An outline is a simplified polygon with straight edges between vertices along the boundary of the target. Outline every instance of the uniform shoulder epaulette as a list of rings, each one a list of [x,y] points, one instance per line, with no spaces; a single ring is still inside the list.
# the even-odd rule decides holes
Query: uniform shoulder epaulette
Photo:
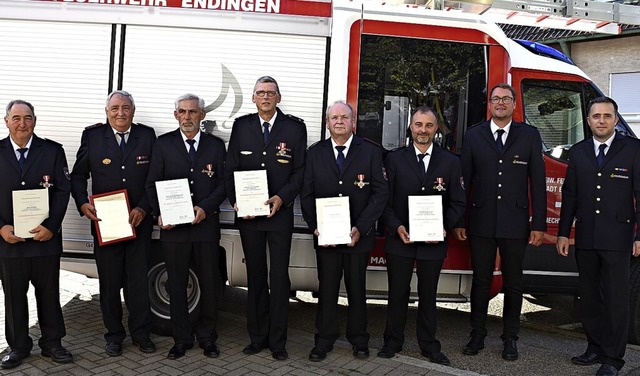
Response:
[[[153,127],[146,125],[142,123],[134,123],[137,125],[144,128],[153,129]]]
[[[235,118],[236,122],[238,120],[240,120],[255,114],[256,113],[250,113],[243,115]]]
[[[85,131],[86,130],[92,129],[100,127],[104,125],[104,123],[98,123],[85,127]]]
[[[299,123],[304,124],[304,120],[291,114],[286,114],[287,117]]]
[[[211,137],[218,140],[223,143],[224,143],[224,140],[220,137],[216,135],[206,132],[201,132],[201,135],[205,135],[205,137]]]
[[[53,140],[46,138],[43,139],[47,142],[49,142],[61,147],[63,146],[62,144]]]
[[[308,147],[309,150],[316,146],[317,145],[322,142],[322,140],[318,140],[320,141],[317,141],[312,144]]]

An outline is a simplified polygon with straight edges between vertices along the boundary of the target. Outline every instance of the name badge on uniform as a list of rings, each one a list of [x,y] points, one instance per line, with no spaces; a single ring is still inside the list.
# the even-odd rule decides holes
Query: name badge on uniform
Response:
[[[140,156],[136,156],[136,164],[138,165],[142,164],[146,164],[150,163],[149,158],[150,157],[146,155],[142,155]]]

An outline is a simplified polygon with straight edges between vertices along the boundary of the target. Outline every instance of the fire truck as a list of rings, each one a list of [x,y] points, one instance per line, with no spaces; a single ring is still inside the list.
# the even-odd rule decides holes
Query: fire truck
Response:
[[[577,270],[574,259],[557,256],[555,246],[567,152],[571,145],[591,135],[584,116],[588,101],[603,94],[567,56],[534,42],[510,40],[494,21],[502,12],[478,14],[453,7],[434,7],[352,0],[0,0],[0,103],[19,98],[33,102],[38,117],[37,134],[62,143],[72,167],[84,127],[105,120],[104,101],[110,91],[121,88],[133,94],[136,104],[135,122],[151,125],[159,136],[178,127],[172,115],[175,98],[189,91],[205,98],[207,116],[201,127],[227,141],[235,118],[256,110],[250,99],[255,79],[266,74],[278,79],[282,95],[281,109],[305,120],[309,145],[327,137],[323,117],[327,104],[343,98],[357,110],[357,133],[389,150],[406,145],[410,110],[425,103],[437,111],[440,127],[436,142],[455,152],[460,151],[466,128],[487,118],[488,89],[504,81],[517,88],[515,118],[539,129],[547,172],[547,231],[543,246],[527,250],[525,261],[526,292],[577,294]],[[64,251],[63,268],[95,276],[90,222],[79,216],[72,201],[63,224]],[[438,292],[440,301],[463,302],[469,299],[472,273],[468,244],[449,237],[449,251],[440,276]],[[293,290],[316,291],[318,283],[312,237],[297,205],[289,272]],[[222,240],[229,286],[247,286],[244,255],[232,208],[227,204],[221,212]],[[170,301],[165,285],[167,277],[159,246],[151,250],[149,284],[156,330],[166,332]],[[387,281],[382,234],[370,258],[366,286],[371,296],[385,296]],[[562,16],[537,16],[537,22],[565,22],[565,26],[615,30],[615,22],[597,22],[576,18],[564,11]],[[633,262],[631,342],[639,341],[640,264]],[[196,274],[191,273],[188,295],[191,313],[196,316],[201,295]],[[499,293],[502,278],[497,260],[493,293]],[[622,117],[616,131],[634,136]]]

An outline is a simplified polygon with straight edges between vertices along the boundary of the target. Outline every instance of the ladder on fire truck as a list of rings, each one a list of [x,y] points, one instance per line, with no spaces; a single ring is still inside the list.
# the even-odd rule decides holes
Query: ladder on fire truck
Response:
[[[618,0],[612,1],[590,0],[396,0],[410,6],[423,6],[433,9],[476,13],[485,15],[497,23],[582,31],[588,32],[612,34],[619,34],[622,30],[622,24],[640,26],[640,5],[637,0]]]

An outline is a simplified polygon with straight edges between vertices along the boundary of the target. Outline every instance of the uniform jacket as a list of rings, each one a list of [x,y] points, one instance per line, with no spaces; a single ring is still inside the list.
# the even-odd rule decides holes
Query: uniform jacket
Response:
[[[233,172],[266,169],[270,197],[277,195],[283,200],[283,204],[279,211],[271,218],[259,217],[249,220],[237,219],[239,229],[272,230],[284,230],[293,228],[293,203],[301,188],[305,161],[307,137],[306,127],[303,121],[290,115],[285,115],[281,110],[277,109],[278,114],[270,132],[270,137],[268,145],[264,145],[261,121],[257,113],[249,114],[236,119],[233,126],[229,142],[226,166],[226,183],[230,204],[234,205],[236,201]]]
[[[579,248],[631,252],[633,239],[640,240],[640,236],[636,233],[634,237],[635,226],[640,222],[640,212],[635,204],[640,198],[640,141],[617,134],[605,156],[603,166],[599,168],[596,160],[593,139],[586,139],[574,145],[569,151],[569,162],[562,190],[562,205],[558,235],[568,237],[575,217],[575,246]]]
[[[361,237],[355,247],[338,246],[337,251],[358,253],[371,251],[375,241],[375,224],[382,214],[388,198],[389,190],[387,182],[384,176],[382,154],[379,147],[354,135],[343,166],[343,174],[339,173],[334,154],[331,139],[324,140],[311,147],[308,152],[301,198],[302,212],[310,230],[314,231],[317,227],[315,199],[319,198],[349,196],[351,227],[358,227]],[[359,175],[361,175],[363,184],[358,184],[360,180]]]
[[[443,227],[448,231],[452,229],[464,214],[466,198],[466,194],[462,185],[460,161],[458,156],[436,145],[433,146],[426,174],[422,180],[414,146],[410,145],[387,154],[385,163],[390,192],[389,199],[382,218],[386,226],[387,234],[385,241],[385,253],[423,260],[439,260],[447,257],[447,237],[444,242],[434,243],[418,242],[410,244],[404,244],[397,233],[397,229],[403,224],[410,235],[408,196],[437,195],[442,197],[443,207]]]
[[[93,195],[123,189],[127,189],[130,208],[140,207],[148,214],[147,218],[151,218],[151,208],[145,189],[145,184],[150,165],[152,152],[156,137],[153,128],[140,124],[132,124],[123,156],[111,126],[107,123],[90,126],[83,131],[81,141],[71,175],[72,194],[79,212],[82,205],[89,202],[88,193],[88,179],[91,178]],[[91,226],[92,232],[95,237],[95,227]]]
[[[180,129],[158,136],[151,159],[151,165],[146,185],[148,196],[155,215],[160,215],[155,182],[160,181],[187,178],[189,183],[193,205],[202,208],[206,214],[206,219],[196,225],[186,224],[179,225],[170,230],[161,230],[160,240],[172,242],[193,242],[216,241],[220,240],[219,221],[219,207],[226,198],[226,194],[224,182],[224,169],[225,153],[224,142],[219,138],[204,132],[201,133],[195,160],[192,166]]]
[[[463,178],[468,196],[469,224],[469,234],[475,236],[505,238],[528,238],[530,231],[546,231],[546,204],[545,169],[542,153],[542,142],[538,130],[526,124],[512,121],[510,129],[502,154],[498,154],[496,143],[490,128],[490,121],[486,121],[469,129],[465,135],[461,159]],[[464,219],[459,222],[459,227],[464,227]],[[529,224],[530,212],[532,220]]]
[[[13,208],[12,191],[16,190],[37,189],[43,189],[47,182],[50,184],[49,191],[49,217],[43,221],[42,225],[55,234],[51,240],[44,242],[34,241],[30,239],[16,244],[9,244],[0,237],[0,258],[51,256],[62,254],[62,242],[61,225],[67,208],[71,186],[65,154],[61,145],[52,141],[39,138],[34,134],[22,173],[9,137],[0,140],[0,170],[3,174],[2,183],[0,183],[0,228],[8,224],[13,226]]]

